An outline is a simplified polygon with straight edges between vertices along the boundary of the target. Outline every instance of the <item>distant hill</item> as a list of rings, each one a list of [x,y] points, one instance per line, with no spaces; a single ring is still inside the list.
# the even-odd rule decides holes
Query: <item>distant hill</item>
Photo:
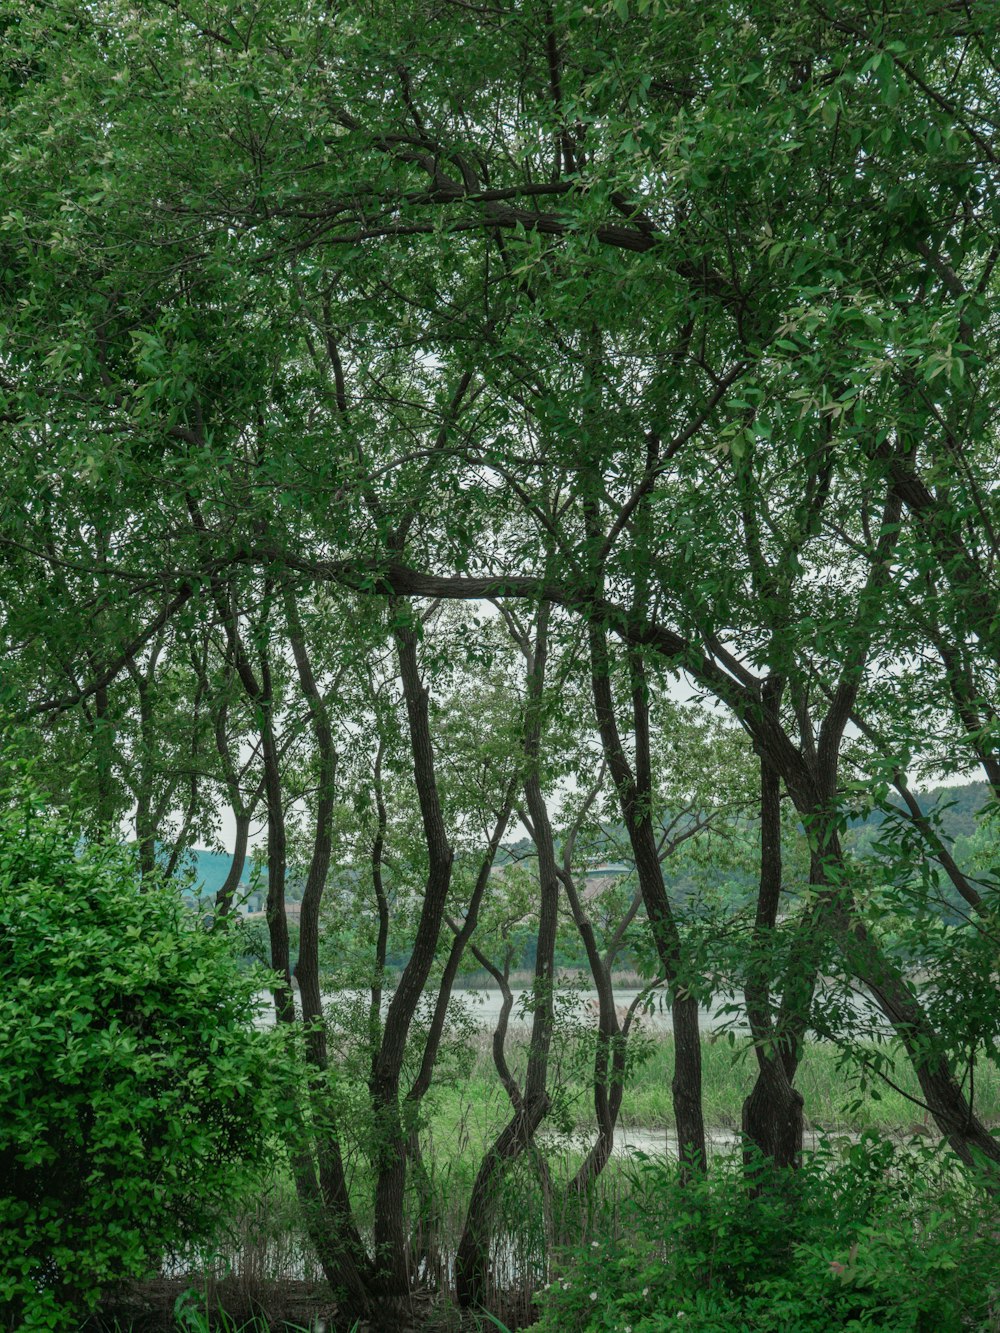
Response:
[[[945,785],[914,794],[923,814],[931,816],[936,827],[948,845],[954,845],[961,839],[971,838],[976,831],[977,818],[991,798],[990,787],[984,782]],[[851,819],[855,849],[867,851],[878,836],[878,829],[887,816],[881,810],[863,819]],[[904,803],[897,794],[891,793],[890,799],[893,805],[903,808]]]
[[[232,864],[232,855],[228,853],[220,853],[205,849],[193,848],[186,853],[182,863],[181,873],[185,874],[189,869],[193,874],[193,880],[190,891],[192,896],[203,897],[215,897],[224,882]],[[241,895],[250,891],[250,867],[249,862],[245,865],[240,884]]]
[[[976,816],[988,802],[991,791],[985,782],[940,786],[916,795],[923,813],[938,812],[940,830],[950,844],[958,839],[971,837],[976,827]],[[198,896],[214,897],[223,884],[232,862],[231,854],[196,848],[186,854],[186,868],[190,865],[194,876],[192,889],[198,889]],[[524,837],[501,847],[497,857],[497,865],[503,865],[533,857],[534,850],[528,838]],[[242,891],[248,892],[250,885],[250,866],[248,860],[241,882]],[[296,890],[299,886],[289,884],[289,900],[299,896]],[[878,824],[884,816],[877,813],[869,823]]]
[[[923,813],[928,814],[938,810],[941,830],[947,840],[953,844],[959,837],[970,837],[975,833],[977,822],[976,817],[988,803],[991,793],[989,786],[984,781],[967,784],[942,786],[917,795],[918,802]]]

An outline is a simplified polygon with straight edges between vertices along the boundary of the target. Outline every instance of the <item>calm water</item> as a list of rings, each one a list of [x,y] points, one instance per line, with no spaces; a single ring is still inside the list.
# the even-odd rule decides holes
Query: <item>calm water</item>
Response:
[[[463,1017],[477,1029],[490,1032],[494,1029],[502,1006],[502,997],[498,989],[465,989],[454,992],[449,1002],[449,1017],[460,1022]],[[739,1003],[738,997],[720,994],[698,1012],[703,1033],[730,1030],[745,1035],[749,1030],[742,1012],[729,1013],[727,1007]],[[596,991],[564,987],[556,990],[556,1011],[567,1020],[583,1022],[596,1027],[598,1008]],[[667,1035],[673,1032],[668,998],[661,993],[654,995],[633,1022],[640,1022],[646,1031]],[[339,1007],[349,1011],[367,1005],[367,993],[356,990],[342,990],[324,993],[324,1004],[336,1013]],[[512,1026],[530,1023],[531,991],[516,988],[510,1022]],[[851,1003],[856,1015],[870,1021],[878,1021],[882,1030],[889,1031],[888,1025],[864,996],[854,994]],[[639,993],[636,989],[622,989],[615,992],[616,1007],[620,1022]],[[269,993],[261,993],[265,1007],[258,1019],[258,1026],[271,1026],[274,1021],[273,1006]],[[383,1015],[391,998],[386,994],[382,1004]],[[428,997],[425,1004],[430,1007],[433,997]]]

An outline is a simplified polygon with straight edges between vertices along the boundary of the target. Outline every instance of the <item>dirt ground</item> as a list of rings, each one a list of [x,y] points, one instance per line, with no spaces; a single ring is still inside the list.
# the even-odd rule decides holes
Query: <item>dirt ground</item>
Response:
[[[106,1296],[97,1315],[87,1322],[82,1333],[135,1333],[177,1333],[179,1326],[174,1312],[187,1292],[192,1306],[208,1313],[211,1322],[220,1319],[221,1327],[237,1329],[255,1319],[276,1333],[296,1333],[303,1329],[313,1333],[481,1333],[496,1326],[481,1315],[459,1311],[452,1302],[429,1293],[413,1295],[409,1310],[389,1326],[384,1321],[364,1323],[359,1328],[338,1318],[337,1306],[324,1284],[290,1280],[257,1285],[251,1290],[245,1283],[222,1280],[195,1287],[190,1278],[159,1278],[131,1284]],[[538,1313],[513,1308],[499,1311],[509,1329],[525,1328]]]
[[[276,1333],[303,1328],[332,1333],[336,1330],[336,1306],[324,1285],[292,1280],[265,1284],[251,1289],[243,1283],[210,1280],[204,1287],[195,1287],[190,1278],[158,1278],[130,1284],[105,1296],[97,1315],[85,1325],[86,1333],[102,1333],[115,1327],[137,1333],[174,1333],[178,1326],[174,1314],[185,1293],[191,1292],[191,1304],[217,1318],[222,1312],[236,1328],[256,1318],[265,1322]]]

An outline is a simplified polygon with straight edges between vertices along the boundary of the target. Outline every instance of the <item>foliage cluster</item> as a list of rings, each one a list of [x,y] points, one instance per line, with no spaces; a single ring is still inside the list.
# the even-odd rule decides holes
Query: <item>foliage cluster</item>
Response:
[[[404,1210],[421,1183],[420,1105],[449,1061],[443,1022],[455,977],[472,956],[503,989],[534,935],[528,1057],[512,1070],[499,1021],[492,1056],[509,1118],[478,1162],[453,1273],[464,1306],[485,1303],[504,1181],[543,1163],[544,1132],[559,1116],[555,958],[571,935],[599,991],[590,1079],[597,1133],[573,1186],[582,1195],[610,1161],[636,1009],[617,1003],[611,971],[624,958],[669,997],[675,1040],[670,1094],[687,1160],[706,1161],[701,1029],[703,1008],[734,983],[752,1036],[757,1078],[739,1113],[748,1138],[779,1165],[802,1153],[801,1053],[818,1022],[839,1041],[856,1042],[855,993],[905,1054],[928,1115],[965,1165],[1000,1156],[980,1095],[979,1071],[1000,1058],[995,983],[999,890],[988,845],[966,874],[913,794],[918,784],[977,773],[1000,803],[1000,432],[1000,176],[996,146],[1000,7],[922,0],[735,0],[723,5],[536,0],[324,6],[309,0],[31,0],[1,7],[0,104],[0,644],[3,698],[30,730],[40,784],[55,803],[76,792],[92,839],[131,827],[148,887],[231,817],[236,853],[215,908],[227,920],[256,829],[266,828],[267,946],[279,1023],[298,1026],[307,1066],[294,1181],[326,1279],[358,1317],[396,1323],[425,1263]],[[323,1025],[322,935],[343,988],[365,992],[353,1028],[351,1097],[336,1086],[341,1035]],[[377,1127],[370,1228],[361,1223],[345,1159],[355,1124]],[[615,838],[635,875],[591,898],[587,872]],[[529,831],[534,862],[493,868],[515,822]],[[863,860],[847,836],[872,811],[886,815]],[[719,891],[721,863],[752,904]],[[301,886],[297,940],[284,903]],[[837,1007],[813,1004],[834,976]]]
[[[206,932],[183,907],[174,886],[138,885],[132,861],[118,848],[82,844],[74,831],[21,794],[0,812],[0,1024],[4,1033],[4,1059],[0,1079],[0,1303],[8,1328],[70,1328],[108,1285],[147,1272],[171,1246],[210,1237],[239,1196],[259,1184],[256,1173],[273,1153],[278,1093],[287,1071],[272,1035],[253,1028],[254,994],[262,979],[241,969],[226,937]]]
[[[564,1255],[543,1297],[543,1315],[534,1333],[749,1333],[822,1333],[835,1329],[881,1329],[901,1333],[938,1333],[945,1329],[994,1330],[1000,1319],[1000,1286],[995,1265],[997,1234],[984,1194],[931,1149],[894,1146],[871,1135],[840,1151],[827,1147],[809,1156],[801,1170],[770,1181],[766,1191],[748,1192],[744,1163],[718,1163],[712,1176],[682,1183],[676,1166],[646,1157],[630,1168],[632,1188],[624,1199],[624,1239],[608,1242],[603,1236]]]

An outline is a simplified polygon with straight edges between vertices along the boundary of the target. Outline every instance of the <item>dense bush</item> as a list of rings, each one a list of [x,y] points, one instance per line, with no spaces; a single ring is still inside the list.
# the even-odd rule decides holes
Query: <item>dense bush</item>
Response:
[[[261,979],[240,968],[225,937],[206,932],[169,885],[140,890],[127,854],[117,848],[85,846],[63,824],[22,801],[0,813],[0,1028],[4,1035],[0,1091],[0,1308],[9,1328],[73,1328],[110,1283],[146,1271],[171,1246],[207,1237],[265,1155],[277,1073],[266,1035],[253,1029],[253,994]]]
[[[634,1166],[620,1243],[598,1240],[565,1256],[543,1298],[544,1315],[532,1333],[760,1333],[826,1333],[833,1329],[929,1333],[967,1329],[983,1333],[1000,1327],[1000,1281],[995,1267],[1000,1220],[986,1190],[980,1191],[930,1148],[896,1146],[871,1136],[838,1154],[824,1150],[759,1194],[751,1193],[738,1162],[715,1163],[710,1177],[682,1186],[675,1165],[644,1159]]]

